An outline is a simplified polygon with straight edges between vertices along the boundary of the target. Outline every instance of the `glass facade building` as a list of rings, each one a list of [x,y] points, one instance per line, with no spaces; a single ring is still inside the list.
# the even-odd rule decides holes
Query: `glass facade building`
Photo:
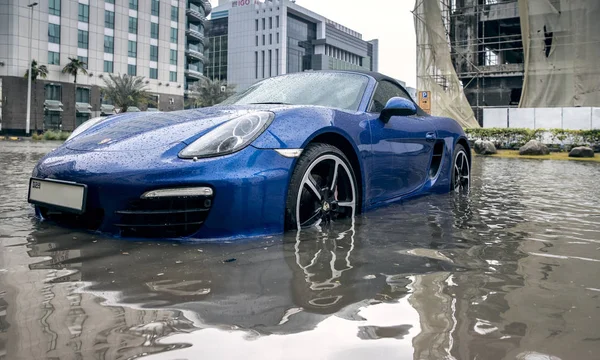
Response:
[[[316,22],[314,23],[296,16],[289,14],[287,20],[287,73],[294,73],[312,69],[312,56],[314,53],[314,47],[313,43],[317,38]]]

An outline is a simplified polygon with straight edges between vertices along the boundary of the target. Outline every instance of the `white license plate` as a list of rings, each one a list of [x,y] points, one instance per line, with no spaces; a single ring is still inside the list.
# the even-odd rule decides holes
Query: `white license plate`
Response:
[[[50,207],[59,210],[82,214],[85,210],[87,190],[86,185],[69,182],[31,178],[30,181],[28,201],[34,204]]]

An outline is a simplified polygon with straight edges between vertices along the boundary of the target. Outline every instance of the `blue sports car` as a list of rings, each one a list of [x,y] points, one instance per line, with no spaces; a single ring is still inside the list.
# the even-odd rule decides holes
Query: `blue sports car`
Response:
[[[299,229],[342,218],[354,217],[358,213],[413,196],[435,192],[461,191],[469,188],[471,155],[466,137],[460,125],[452,119],[429,116],[417,106],[402,86],[395,80],[377,73],[346,71],[310,71],[271,78],[261,81],[214,107],[166,113],[128,113],[90,120],[77,128],[64,144],[41,159],[33,171],[29,187],[29,202],[34,204],[38,217],[59,223],[112,234],[122,237],[179,239],[226,240],[281,233],[286,230]]]

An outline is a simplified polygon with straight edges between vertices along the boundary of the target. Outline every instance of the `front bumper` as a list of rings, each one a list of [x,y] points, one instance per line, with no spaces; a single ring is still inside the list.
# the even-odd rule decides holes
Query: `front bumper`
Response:
[[[78,226],[122,237],[150,237],[219,240],[241,239],[284,232],[286,198],[289,179],[295,159],[282,156],[274,150],[261,150],[250,146],[232,155],[196,161],[177,158],[179,147],[160,149],[155,155],[138,152],[79,152],[61,147],[40,160],[33,173],[33,177],[70,181],[88,185],[86,213],[74,220]],[[176,199],[172,201],[148,203],[140,200],[144,193],[155,190],[188,187],[210,187],[214,195],[196,198]],[[36,213],[42,218],[49,218],[47,210],[36,206]],[[159,232],[165,228],[174,225],[177,231]],[[142,225],[139,231],[128,225]]]

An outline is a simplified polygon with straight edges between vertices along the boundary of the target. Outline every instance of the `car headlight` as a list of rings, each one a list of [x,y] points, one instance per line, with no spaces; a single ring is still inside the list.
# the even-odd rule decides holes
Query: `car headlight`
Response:
[[[67,139],[66,141],[68,141],[77,136],[86,130],[96,125],[102,121],[106,119],[106,117],[97,117],[99,118],[94,118],[87,121],[82,124],[75,129]]]
[[[191,158],[212,157],[230,154],[241,150],[249,145],[268,128],[274,118],[274,114],[270,112],[262,111],[260,112],[254,112],[228,121],[207,133],[191,144],[179,153],[179,157],[184,158]]]

